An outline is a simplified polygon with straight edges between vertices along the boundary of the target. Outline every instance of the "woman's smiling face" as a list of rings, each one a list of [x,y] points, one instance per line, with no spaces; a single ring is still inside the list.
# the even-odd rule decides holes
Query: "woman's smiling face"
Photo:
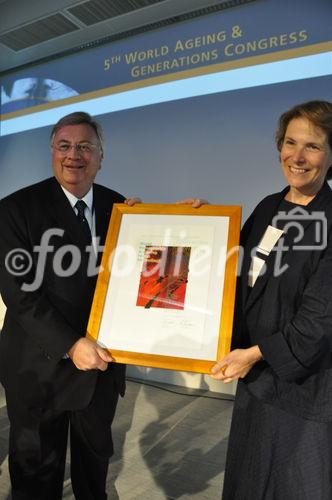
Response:
[[[332,164],[332,152],[328,142],[328,138],[326,133],[321,128],[316,126],[306,118],[302,117],[298,117],[291,120],[288,124],[280,153],[281,166],[286,179],[290,187],[290,193],[294,201],[298,198],[308,197],[313,198],[321,188],[324,182],[327,172]]]

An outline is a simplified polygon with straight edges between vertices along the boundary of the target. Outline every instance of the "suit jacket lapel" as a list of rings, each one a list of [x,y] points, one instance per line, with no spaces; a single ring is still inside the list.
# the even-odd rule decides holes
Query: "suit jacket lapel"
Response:
[[[75,213],[70,204],[60,185],[55,178],[51,179],[50,194],[45,191],[44,195],[47,197],[50,196],[46,205],[52,213],[52,217],[56,219],[57,226],[65,230],[64,238],[70,240],[72,244],[76,245],[83,251],[85,250],[86,242],[82,231],[77,221]]]
[[[286,189],[279,193],[279,195],[272,200],[269,207],[260,214],[260,218],[254,224],[247,242],[244,262],[242,286],[243,299],[244,308],[247,309],[254,303],[262,292],[272,271],[274,266],[273,263],[275,256],[275,252],[271,251],[265,263],[266,267],[266,272],[258,277],[254,286],[251,290],[248,297],[248,279],[252,256],[252,251],[259,243],[278,208],[281,201],[288,189],[287,187]]]
[[[55,178],[50,178],[50,191],[45,190],[43,194],[47,201],[46,205],[55,220],[55,227],[59,227],[65,229],[65,238],[73,244],[78,246],[84,256],[85,252],[86,243],[84,235],[77,221],[75,213],[72,208],[60,185]],[[110,200],[104,196],[101,192],[98,192],[98,186],[93,185],[93,205],[95,216],[96,236],[100,238],[100,245],[104,245],[111,213],[110,208]],[[101,253],[98,257],[98,263],[101,259]]]
[[[284,266],[289,266],[294,256],[295,249],[292,249],[295,241],[300,232],[295,225],[291,225],[282,238],[283,251],[279,252],[276,250],[278,243],[271,251],[266,261],[266,271],[262,275],[258,277],[255,284],[246,300],[244,308],[247,310],[252,306],[263,292],[269,278],[273,272],[282,273]],[[248,241],[250,249],[254,248],[259,242],[263,235],[267,227],[271,222],[281,201],[284,197],[288,189],[288,187],[280,193],[280,196],[276,197],[271,204],[270,209],[265,211],[261,218],[255,226]],[[315,217],[311,218],[310,215],[313,211],[323,211],[326,206],[328,198],[331,200],[331,190],[326,182],[321,190],[311,202],[307,206],[303,206],[303,212],[306,218],[301,220],[301,225],[304,232],[316,221]],[[251,260],[250,252],[247,252],[244,272],[243,289],[245,289],[244,295],[248,293],[248,285],[247,281]],[[301,209],[294,208],[294,216],[297,210],[301,214]],[[276,258],[281,259],[276,263]]]
[[[96,236],[99,236],[101,244],[104,244],[107,232],[109,221],[111,215],[110,206],[110,200],[107,199],[98,192],[98,186],[93,185],[93,202],[95,214],[96,232]]]
[[[97,185],[93,185],[93,200],[95,216],[96,231],[96,235],[99,240],[99,245],[103,247],[104,246],[111,214],[110,205],[112,201],[107,198],[105,198],[99,190]],[[102,252],[98,250],[97,261],[97,265],[100,265],[102,257]]]

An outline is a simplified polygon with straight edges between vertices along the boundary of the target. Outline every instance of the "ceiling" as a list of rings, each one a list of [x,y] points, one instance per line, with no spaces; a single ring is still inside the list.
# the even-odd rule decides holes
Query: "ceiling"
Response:
[[[98,0],[0,0],[0,73],[51,57],[58,54],[88,46],[92,46],[104,39],[110,40],[168,24],[198,14],[208,13],[257,0]]]

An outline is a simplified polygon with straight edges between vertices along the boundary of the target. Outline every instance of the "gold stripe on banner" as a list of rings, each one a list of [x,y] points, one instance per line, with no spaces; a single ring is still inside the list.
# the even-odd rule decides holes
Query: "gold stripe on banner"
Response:
[[[297,48],[274,52],[262,55],[248,57],[232,61],[224,62],[193,69],[177,72],[127,83],[105,88],[95,91],[88,92],[80,95],[54,101],[21,110],[0,115],[2,120],[5,120],[66,105],[80,102],[104,96],[110,95],[163,83],[209,74],[278,61],[290,59],[298,57],[328,52],[332,50],[332,41],[328,41]]]

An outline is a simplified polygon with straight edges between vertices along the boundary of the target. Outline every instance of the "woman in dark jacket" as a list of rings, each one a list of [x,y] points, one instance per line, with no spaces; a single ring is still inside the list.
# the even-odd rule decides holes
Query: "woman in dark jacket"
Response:
[[[332,230],[332,191],[327,183],[332,167],[332,102],[312,101],[294,107],[281,116],[276,137],[282,170],[289,186],[281,192],[271,195],[260,202],[244,226],[241,236],[244,253],[241,276],[238,284],[232,351],[212,368],[213,377],[227,382],[239,379],[233,415],[227,458],[223,495],[223,500],[303,500],[308,499],[331,500],[332,496]]]

